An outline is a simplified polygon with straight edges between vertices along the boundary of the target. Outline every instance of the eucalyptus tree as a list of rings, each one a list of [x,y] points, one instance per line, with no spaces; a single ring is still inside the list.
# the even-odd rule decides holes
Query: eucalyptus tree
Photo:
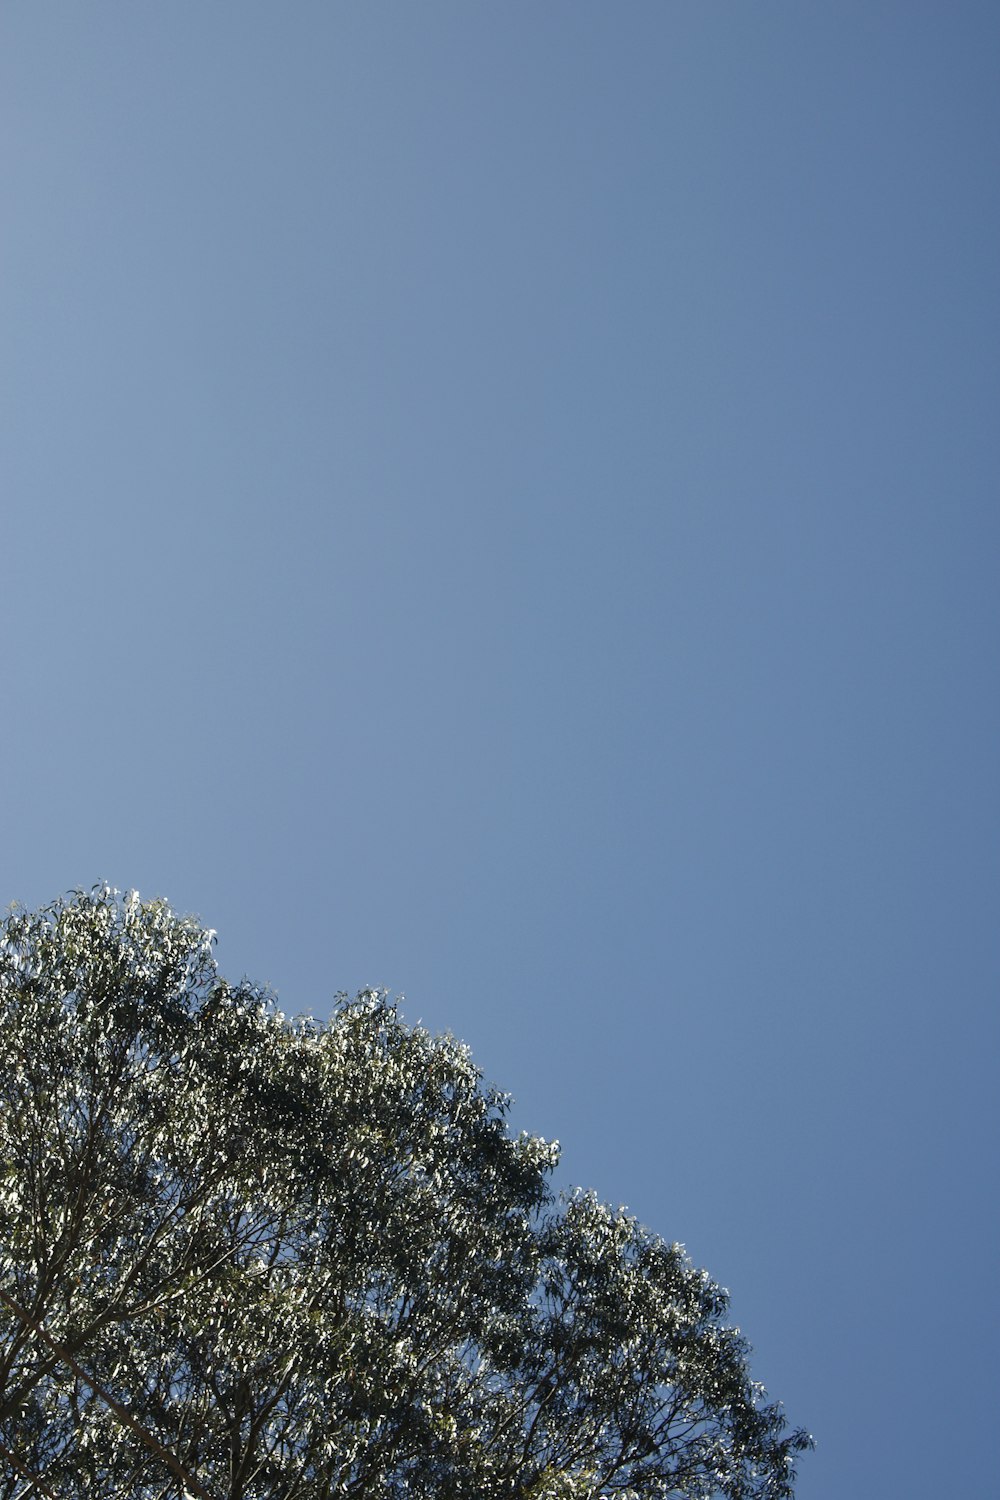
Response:
[[[487,1088],[462,1044],[406,1025],[381,992],[340,999],[330,1023],[285,1018],[265,991],[218,977],[209,933],[164,905],[99,887],[33,914],[14,910],[0,939],[0,1500],[94,1496],[149,1500],[390,1500],[596,1500],[599,1496],[766,1500],[792,1495],[795,1455],[809,1443],[749,1379],[746,1344],[725,1322],[726,1296],[681,1253],[589,1195],[552,1196],[556,1146],[506,1128],[506,1098]]]

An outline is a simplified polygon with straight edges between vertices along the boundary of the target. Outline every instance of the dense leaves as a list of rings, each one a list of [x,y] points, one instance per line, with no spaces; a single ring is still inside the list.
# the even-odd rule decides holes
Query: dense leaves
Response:
[[[264,992],[217,977],[209,933],[165,907],[102,889],[5,922],[0,958],[0,1500],[35,1494],[161,1500],[316,1500],[412,1496],[451,1500],[590,1500],[600,1496],[777,1498],[791,1494],[793,1455],[807,1443],[748,1380],[746,1345],[724,1323],[725,1295],[671,1247],[585,1194],[555,1202],[548,1187],[557,1147],[506,1130],[504,1097],[486,1089],[462,1045],[405,1025],[381,993],[341,1000],[329,1025],[284,1018]]]

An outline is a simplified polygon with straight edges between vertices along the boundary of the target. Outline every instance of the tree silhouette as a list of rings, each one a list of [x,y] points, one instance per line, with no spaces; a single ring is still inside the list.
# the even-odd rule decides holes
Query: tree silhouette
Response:
[[[341,999],[329,1024],[286,1019],[264,991],[218,978],[210,934],[164,905],[102,888],[5,921],[0,949],[0,1498],[116,1496],[139,1500],[330,1500],[334,1497],[426,1497],[431,1500],[597,1500],[597,1496],[771,1499],[792,1495],[794,1455],[809,1444],[749,1380],[746,1344],[725,1323],[726,1295],[680,1251],[585,1193],[555,1200],[548,1183],[558,1148],[505,1127],[506,1098],[486,1088],[461,1043],[405,1025],[383,993]]]

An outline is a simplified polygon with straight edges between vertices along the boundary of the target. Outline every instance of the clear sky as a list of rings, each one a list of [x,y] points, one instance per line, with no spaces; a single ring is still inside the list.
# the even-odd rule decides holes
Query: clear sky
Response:
[[[405,994],[404,1014],[466,1039],[487,1076],[515,1094],[514,1123],[564,1142],[564,1176],[630,1208],[729,1286],[760,1377],[820,1444],[802,1463],[800,1500],[997,1495],[996,1103],[1000,869],[1000,464],[1000,9],[992,0],[404,3],[5,0],[0,15],[0,448],[2,681],[0,899],[34,905],[102,879],[167,899],[218,929],[223,971],[273,983],[285,1009],[328,1013],[333,993],[371,983]]]

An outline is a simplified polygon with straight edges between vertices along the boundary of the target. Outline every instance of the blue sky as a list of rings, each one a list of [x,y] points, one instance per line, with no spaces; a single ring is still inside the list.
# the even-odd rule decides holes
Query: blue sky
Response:
[[[820,1445],[802,1464],[800,1500],[983,1495],[996,1491],[996,1071],[1000,841],[997,566],[1000,14],[990,3],[428,3],[84,5],[8,0],[0,16],[0,498],[3,526],[0,900],[35,905],[100,880],[162,896],[218,929],[223,971],[273,983],[285,1009],[327,1013],[333,993],[375,983],[405,994],[404,1014],[463,1037],[488,1077],[515,1094],[514,1123],[564,1142],[564,1176],[630,1208],[730,1287],[761,1378]]]

